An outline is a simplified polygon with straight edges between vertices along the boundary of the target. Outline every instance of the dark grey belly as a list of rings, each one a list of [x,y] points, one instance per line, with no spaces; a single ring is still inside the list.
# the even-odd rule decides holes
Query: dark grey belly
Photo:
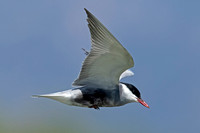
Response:
[[[74,99],[75,101],[76,102],[89,107],[92,106],[104,107],[108,107],[115,106],[115,105],[119,99],[119,89],[111,90],[100,89],[86,88],[88,89],[83,88],[82,90],[81,88],[82,94],[82,96],[83,97]]]

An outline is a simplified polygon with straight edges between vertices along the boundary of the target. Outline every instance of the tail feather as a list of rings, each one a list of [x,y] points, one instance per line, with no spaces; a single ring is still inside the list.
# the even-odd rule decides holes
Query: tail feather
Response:
[[[40,95],[32,95],[33,98],[37,98],[42,97],[52,99],[60,102],[65,104],[72,105],[77,105],[78,107],[78,104],[74,103],[73,99],[75,99],[73,98],[77,96],[81,96],[81,94],[82,94],[80,90],[76,89],[78,90],[68,90],[60,92],[53,93]]]
[[[50,96],[50,95],[32,95],[32,98],[40,98],[40,97],[53,97],[53,96]],[[54,97],[55,97],[55,96]]]
[[[56,97],[67,96],[69,91],[63,91],[61,92],[52,93],[48,94],[38,95],[32,95],[33,98],[44,97],[49,97],[47,98],[52,97]]]
[[[42,97],[47,98],[55,99],[59,97],[61,97],[65,96],[59,93],[51,93],[51,94],[37,95],[32,95],[33,98],[38,98]]]
[[[61,91],[63,92],[50,93],[50,94],[36,95],[32,95],[33,98],[38,98],[42,97],[51,99],[59,101],[63,103],[65,103],[70,100],[70,93],[69,92],[71,91]]]

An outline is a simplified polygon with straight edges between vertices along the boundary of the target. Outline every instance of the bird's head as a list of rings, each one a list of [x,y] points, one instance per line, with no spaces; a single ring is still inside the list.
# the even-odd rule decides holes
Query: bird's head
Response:
[[[126,93],[126,98],[127,98],[132,102],[138,102],[144,106],[148,108],[150,108],[147,103],[143,100],[142,101],[141,95],[139,91],[134,85],[126,83],[121,83],[123,84],[127,87],[124,87],[124,90],[126,90],[125,93]],[[127,90],[125,89],[129,89]]]

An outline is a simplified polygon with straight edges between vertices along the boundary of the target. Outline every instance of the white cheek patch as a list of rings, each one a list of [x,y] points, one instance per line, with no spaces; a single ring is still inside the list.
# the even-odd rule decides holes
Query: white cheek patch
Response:
[[[137,102],[137,98],[129,89],[126,85],[120,83],[119,85],[120,97],[121,100],[126,100],[130,102]]]

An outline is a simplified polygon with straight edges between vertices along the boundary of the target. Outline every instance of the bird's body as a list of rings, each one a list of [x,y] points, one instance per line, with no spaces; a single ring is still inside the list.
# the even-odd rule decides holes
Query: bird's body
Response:
[[[91,39],[92,45],[90,53],[83,49],[87,56],[83,63],[80,74],[77,79],[73,82],[73,86],[78,86],[77,88],[55,93],[43,95],[36,95],[33,97],[44,97],[52,99],[70,105],[74,106],[87,107],[97,109],[100,107],[112,107],[121,106],[128,103],[134,102],[138,102],[145,106],[149,108],[149,107],[141,98],[139,90],[134,86],[130,84],[120,82],[121,79],[128,76],[132,76],[133,72],[128,69],[134,66],[133,58],[128,52],[119,42],[105,27],[99,20],[86,9],[85,10],[88,17],[87,22],[88,20],[88,26],[90,30],[91,35]]]
[[[56,100],[62,102],[62,103],[74,106],[86,107],[98,109],[100,107],[110,107],[121,106],[128,103],[135,102],[137,101],[131,100],[131,95],[129,98],[130,93],[128,87],[126,86],[131,84],[124,83],[119,83],[115,88],[110,90],[102,88],[83,87],[72,89],[71,89],[64,91],[50,94],[35,96],[38,97],[44,97]],[[132,85],[131,85],[132,87],[131,88],[136,90],[134,91],[139,91]]]

